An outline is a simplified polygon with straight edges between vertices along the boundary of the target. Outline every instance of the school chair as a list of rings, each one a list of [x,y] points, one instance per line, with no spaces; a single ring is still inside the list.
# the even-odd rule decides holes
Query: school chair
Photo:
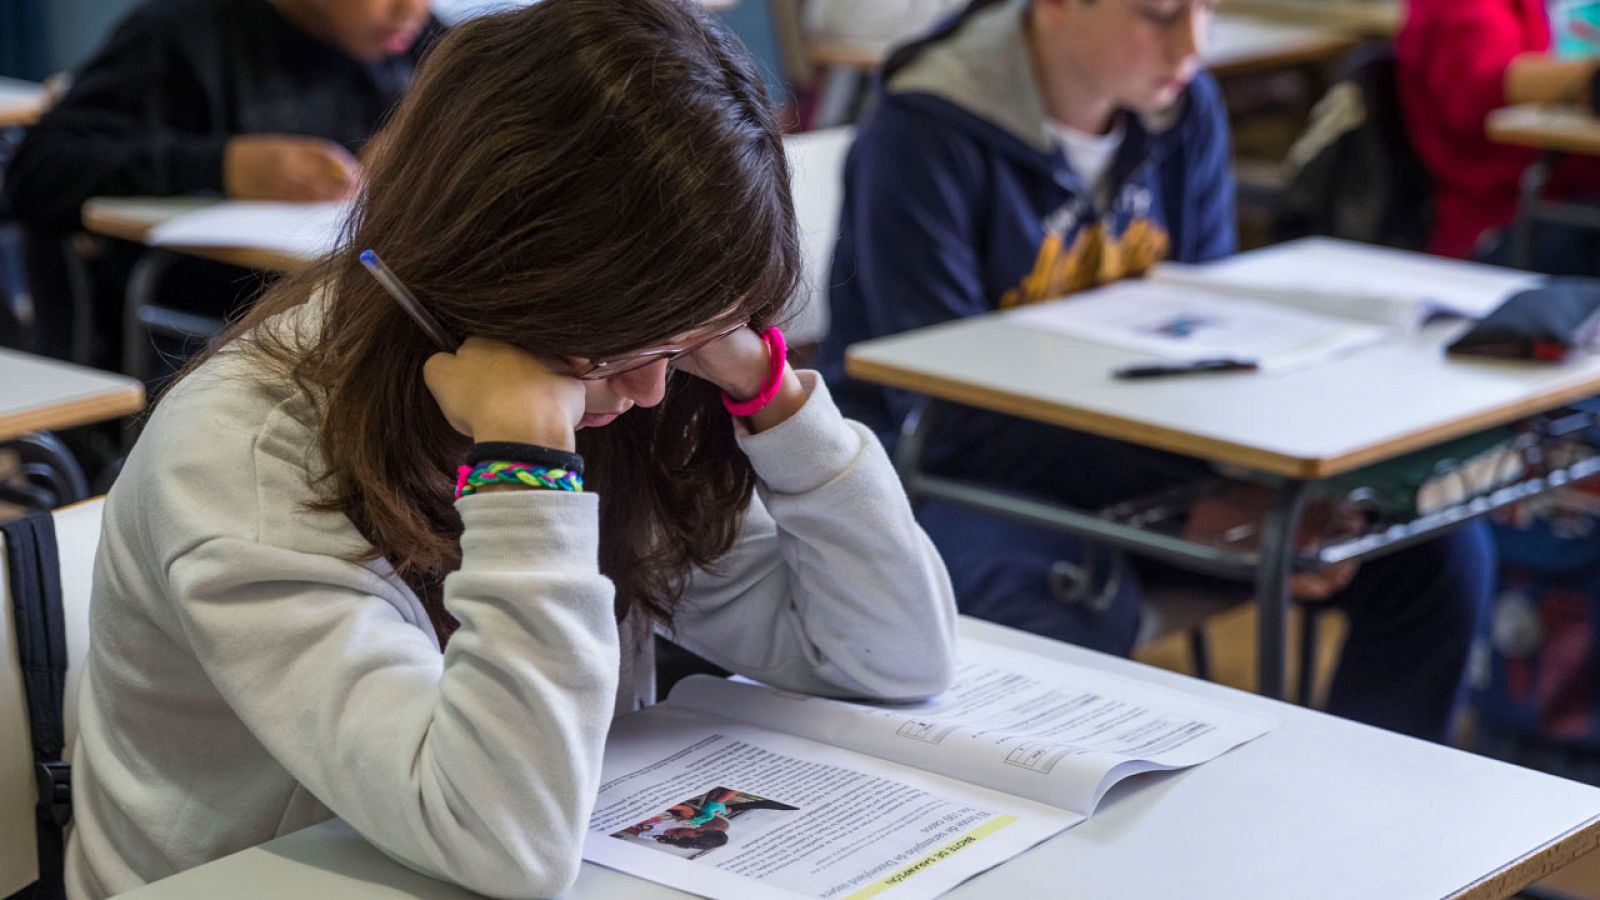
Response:
[[[174,359],[158,349],[157,341],[181,347],[185,356],[202,348],[223,331],[226,323],[221,319],[164,305],[160,302],[161,286],[170,268],[182,258],[179,254],[152,247],[143,253],[130,272],[124,303],[122,373],[151,384],[162,380],[182,364],[182,359]]]
[[[97,498],[52,512],[36,513],[0,528],[0,896],[9,896],[45,877],[59,879],[64,825],[71,819],[69,754],[77,734],[77,690],[88,648],[89,605],[93,564],[100,531],[104,498]],[[24,673],[22,656],[26,648],[30,672]],[[39,884],[48,896],[48,880]],[[40,837],[45,841],[41,859]]]
[[[1314,108],[1305,131],[1290,149],[1285,165],[1287,182],[1273,224],[1274,238],[1282,240],[1317,234],[1413,250],[1423,250],[1434,225],[1432,176],[1409,138],[1400,103],[1395,55],[1391,41],[1369,42],[1351,51],[1345,72]]]
[[[783,326],[789,345],[798,349],[818,345],[826,334],[828,323],[828,290],[833,252],[837,241],[843,190],[843,167],[853,136],[853,128],[843,127],[784,136],[784,144],[792,174],[792,194],[802,253],[802,270],[795,316]]]

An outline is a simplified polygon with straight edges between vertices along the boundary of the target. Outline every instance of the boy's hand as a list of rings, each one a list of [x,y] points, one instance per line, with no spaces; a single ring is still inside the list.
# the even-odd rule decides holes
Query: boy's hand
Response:
[[[533,356],[508,344],[483,338],[468,338],[455,353],[436,353],[427,360],[423,372],[426,385],[453,429],[478,441],[512,441],[571,451],[575,448],[575,429],[585,412],[586,392],[582,381],[555,372]]]
[[[225,193],[233,199],[293,202],[317,202],[341,200],[351,195],[359,185],[362,171],[360,163],[340,145],[319,138],[275,135],[247,135],[232,137],[225,146],[223,172]]]

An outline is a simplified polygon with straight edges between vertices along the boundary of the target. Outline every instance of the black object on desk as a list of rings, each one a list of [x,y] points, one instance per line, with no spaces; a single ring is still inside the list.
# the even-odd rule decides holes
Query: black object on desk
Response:
[[[1447,347],[1448,354],[1557,362],[1564,360],[1574,351],[1592,346],[1600,329],[1600,279],[1577,277],[1550,278],[1544,285],[1516,293],[1482,319],[1465,334]]]
[[[1119,379],[1132,380],[1211,372],[1246,371],[1257,371],[1258,365],[1255,361],[1224,358],[1168,363],[1135,365],[1117,368],[1112,374]]]

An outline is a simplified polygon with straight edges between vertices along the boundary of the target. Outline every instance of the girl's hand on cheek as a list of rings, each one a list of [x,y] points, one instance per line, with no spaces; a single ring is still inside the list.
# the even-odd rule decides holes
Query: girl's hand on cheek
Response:
[[[528,352],[499,341],[476,337],[467,339],[455,353],[436,353],[426,361],[423,374],[426,384],[452,428],[479,441],[515,441],[571,451],[575,448],[575,429],[585,410],[585,390],[582,381],[556,372]]]

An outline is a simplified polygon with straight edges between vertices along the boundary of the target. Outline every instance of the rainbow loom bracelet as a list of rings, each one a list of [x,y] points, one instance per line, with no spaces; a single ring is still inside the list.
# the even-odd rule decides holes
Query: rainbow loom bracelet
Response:
[[[489,460],[470,466],[461,466],[458,470],[456,499],[474,494],[480,487],[493,484],[514,484],[536,489],[546,489],[579,492],[583,491],[583,477],[577,471],[561,468],[529,465],[525,463]]]

